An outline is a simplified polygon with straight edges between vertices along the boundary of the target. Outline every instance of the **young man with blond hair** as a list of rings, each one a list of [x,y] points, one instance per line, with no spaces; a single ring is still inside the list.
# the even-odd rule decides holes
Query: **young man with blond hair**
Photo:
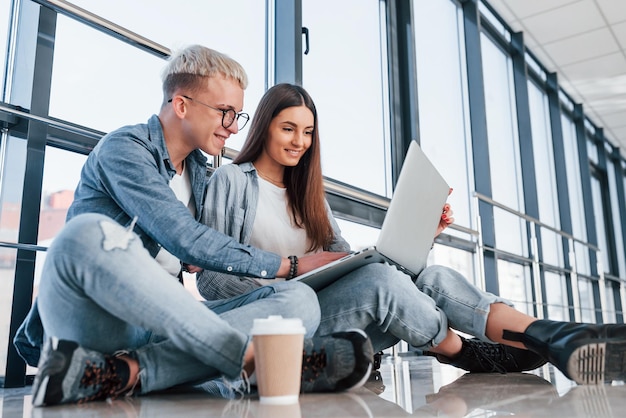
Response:
[[[249,335],[253,319],[270,315],[301,318],[310,338],[319,326],[320,312],[315,293],[304,284],[288,282],[229,299],[210,302],[198,301],[173,277],[180,273],[180,260],[207,269],[262,278],[285,277],[294,271],[290,260],[240,243],[198,222],[203,208],[207,168],[205,154],[218,155],[228,138],[245,126],[249,116],[242,112],[247,77],[240,64],[217,51],[194,44],[171,57],[163,73],[163,101],[158,115],[153,115],[146,124],[123,127],[103,137],[86,160],[67,222],[48,250],[37,299],[14,341],[25,361],[39,368],[33,387],[33,403],[37,406],[105,399],[131,393],[143,393],[220,378],[238,379],[242,373],[251,374],[254,368],[254,348]],[[303,373],[303,391],[334,391],[362,385],[372,365],[372,349],[368,337],[356,329],[321,338],[305,339],[304,361],[324,350],[327,362],[318,365],[315,378]],[[297,270],[302,273],[342,256],[325,252],[301,259]]]

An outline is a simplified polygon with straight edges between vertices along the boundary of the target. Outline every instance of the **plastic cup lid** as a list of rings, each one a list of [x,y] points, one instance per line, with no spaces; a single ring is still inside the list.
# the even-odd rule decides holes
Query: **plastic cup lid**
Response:
[[[258,318],[253,320],[253,326],[251,331],[252,335],[284,334],[304,334],[306,330],[302,323],[302,320],[298,318],[284,318],[279,315],[273,315],[266,318]]]

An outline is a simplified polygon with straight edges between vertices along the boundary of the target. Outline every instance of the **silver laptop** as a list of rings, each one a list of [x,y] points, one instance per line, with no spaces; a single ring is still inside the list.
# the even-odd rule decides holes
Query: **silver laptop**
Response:
[[[366,264],[377,262],[388,262],[409,275],[416,276],[422,271],[426,264],[443,208],[449,193],[449,186],[415,141],[411,141],[399,178],[375,246],[358,251],[295,278],[316,290],[320,290],[352,271]]]

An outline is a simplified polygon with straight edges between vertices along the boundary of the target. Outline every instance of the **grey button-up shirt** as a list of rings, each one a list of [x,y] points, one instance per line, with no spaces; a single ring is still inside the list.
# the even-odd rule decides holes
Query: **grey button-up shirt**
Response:
[[[211,177],[207,186],[206,201],[201,220],[205,224],[234,238],[242,244],[249,244],[258,204],[259,193],[258,176],[253,164],[248,163],[225,165],[217,169]],[[197,286],[201,295],[209,300],[226,298],[241,294],[261,286],[258,281],[244,275],[226,274],[209,270],[205,270],[197,275]],[[342,236],[328,204],[326,203],[328,216],[334,233],[334,239],[327,251],[350,251],[350,246]]]

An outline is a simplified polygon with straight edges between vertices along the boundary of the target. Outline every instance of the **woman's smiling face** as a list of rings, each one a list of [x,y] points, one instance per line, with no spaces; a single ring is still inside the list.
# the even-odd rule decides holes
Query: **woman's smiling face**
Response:
[[[280,113],[273,118],[270,124],[263,152],[267,158],[277,164],[284,166],[296,166],[302,157],[311,145],[313,137],[314,125],[314,116],[310,109],[303,105],[283,109]]]

